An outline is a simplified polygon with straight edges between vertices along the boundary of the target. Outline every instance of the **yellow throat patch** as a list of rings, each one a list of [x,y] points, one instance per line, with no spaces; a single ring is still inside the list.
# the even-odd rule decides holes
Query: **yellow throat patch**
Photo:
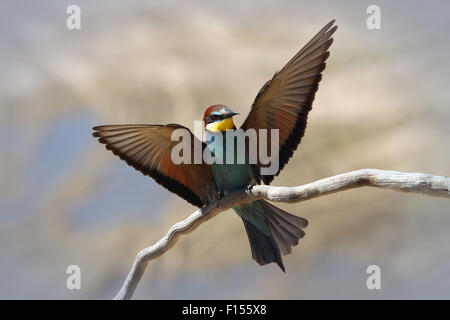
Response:
[[[229,129],[231,129],[235,127],[232,117],[230,117],[218,122],[211,123],[206,126],[206,129],[212,132],[224,132]]]

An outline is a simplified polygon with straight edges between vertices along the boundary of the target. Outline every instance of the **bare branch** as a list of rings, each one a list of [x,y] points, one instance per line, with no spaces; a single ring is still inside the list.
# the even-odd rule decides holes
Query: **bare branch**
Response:
[[[220,213],[236,205],[250,202],[260,199],[265,199],[271,201],[292,203],[304,201],[329,194],[355,188],[366,186],[389,189],[396,191],[418,193],[437,197],[450,198],[450,178],[421,173],[410,173],[372,169],[362,169],[319,180],[302,186],[290,187],[279,187],[260,185],[252,187],[246,190],[239,190],[228,194],[222,198],[194,212],[187,218],[171,227],[165,236],[155,244],[142,250],[137,256],[131,269],[122,287],[114,299],[130,299],[134,292],[149,262],[161,255],[173,246],[181,235],[191,232],[203,223]]]

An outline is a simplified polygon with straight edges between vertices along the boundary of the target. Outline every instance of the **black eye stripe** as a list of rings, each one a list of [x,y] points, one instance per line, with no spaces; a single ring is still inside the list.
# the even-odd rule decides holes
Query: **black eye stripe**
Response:
[[[206,119],[206,123],[208,124],[213,122],[217,119],[213,119],[213,118],[214,117],[210,116]]]
[[[214,122],[218,120],[223,120],[229,118],[237,114],[235,113],[231,113],[232,112],[224,114],[217,115],[219,114],[213,114],[209,115],[206,119],[206,124],[208,124]]]

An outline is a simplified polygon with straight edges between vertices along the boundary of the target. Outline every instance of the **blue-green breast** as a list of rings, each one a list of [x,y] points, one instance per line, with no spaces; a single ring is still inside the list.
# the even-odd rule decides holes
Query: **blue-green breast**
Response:
[[[233,152],[233,159],[232,163],[226,163],[227,147],[226,134],[224,133],[217,135],[212,135],[207,133],[207,146],[217,157],[221,157],[223,159],[223,163],[213,163],[211,166],[218,190],[218,191],[225,192],[243,188],[250,184],[255,184],[255,180],[252,167],[249,163],[238,163],[238,158],[237,153],[238,151],[236,138],[234,138],[234,146],[233,150],[229,150],[229,152]],[[218,144],[216,140],[218,138],[223,138],[223,144]],[[223,150],[216,150],[221,147]],[[248,157],[245,157],[246,161],[247,162]]]

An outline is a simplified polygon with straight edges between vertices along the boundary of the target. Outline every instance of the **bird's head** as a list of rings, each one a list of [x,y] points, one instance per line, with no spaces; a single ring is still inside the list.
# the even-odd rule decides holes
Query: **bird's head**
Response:
[[[224,132],[229,129],[236,128],[232,118],[233,116],[239,114],[224,105],[214,105],[209,107],[205,111],[203,120],[205,125],[206,130],[213,132]]]

